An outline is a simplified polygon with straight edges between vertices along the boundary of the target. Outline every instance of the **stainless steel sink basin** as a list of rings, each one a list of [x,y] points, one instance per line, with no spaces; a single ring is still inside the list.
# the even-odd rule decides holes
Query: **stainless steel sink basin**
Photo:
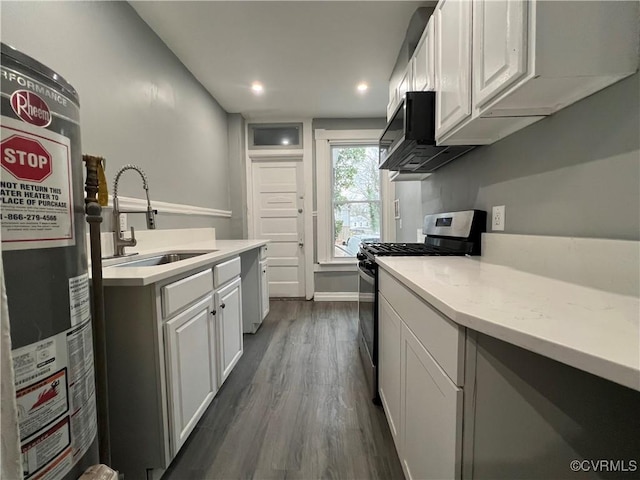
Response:
[[[199,256],[208,254],[217,251],[215,250],[207,250],[209,251],[187,252],[170,252],[123,262],[112,266],[115,267],[134,267],[155,266],[167,264],[189,259]]]

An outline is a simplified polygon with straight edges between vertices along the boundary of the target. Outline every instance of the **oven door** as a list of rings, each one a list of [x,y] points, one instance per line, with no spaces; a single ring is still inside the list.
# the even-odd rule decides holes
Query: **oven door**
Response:
[[[377,276],[377,266],[369,262],[360,262],[358,267],[359,279],[359,296],[358,305],[359,327],[359,351],[371,393],[371,397],[374,401],[378,398],[377,389],[377,305],[376,297],[377,293],[376,274]]]

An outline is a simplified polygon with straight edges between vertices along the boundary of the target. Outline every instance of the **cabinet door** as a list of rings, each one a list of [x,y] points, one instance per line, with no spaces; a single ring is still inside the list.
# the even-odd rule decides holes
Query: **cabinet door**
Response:
[[[401,342],[401,372],[402,422],[401,426],[403,451],[400,457],[408,479],[452,479],[461,477],[462,390],[454,385],[407,326],[402,323]]]
[[[242,355],[243,351],[242,322],[241,295],[241,282],[239,278],[216,291],[215,298],[217,324],[219,360],[219,379],[221,385],[225,380]]]
[[[412,63],[413,67],[413,90],[418,91],[435,91],[435,72],[434,32],[434,22],[432,18],[428,23],[421,39],[415,51]]]
[[[212,295],[209,294],[192,307],[165,323],[165,348],[167,365],[171,446],[172,455],[176,454],[217,392],[215,342],[215,328],[212,312]]]
[[[395,444],[399,454],[402,449],[400,431],[400,420],[401,392],[400,377],[401,369],[400,365],[401,355],[401,319],[384,297],[379,294],[379,359],[378,363],[379,373],[379,393]]]
[[[397,95],[396,95],[398,103],[399,103],[403,100],[406,93],[410,89],[411,75],[411,64],[408,64],[403,75],[403,76],[398,85],[397,91]]]
[[[436,137],[440,137],[471,115],[471,60],[470,55],[471,33],[471,2],[466,0],[441,0],[438,4],[434,13],[435,17],[436,49],[436,81],[437,85],[436,102]]]
[[[523,77],[527,71],[527,29],[528,3],[523,0],[475,0],[473,4],[473,101],[476,108],[480,107]]]
[[[267,260],[261,260],[259,264],[261,280],[260,291],[261,315],[260,320],[263,320],[269,312],[270,305],[269,302],[269,296],[268,273],[268,264]]]

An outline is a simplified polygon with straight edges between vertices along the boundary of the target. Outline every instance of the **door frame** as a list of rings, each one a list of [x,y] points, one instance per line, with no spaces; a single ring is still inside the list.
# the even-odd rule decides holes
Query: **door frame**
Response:
[[[288,162],[302,162],[303,168],[303,183],[302,188],[305,193],[303,201],[303,223],[302,240],[304,244],[304,284],[305,298],[310,301],[313,297],[314,289],[313,254],[314,250],[313,223],[313,201],[315,186],[313,181],[312,152],[313,139],[312,134],[312,123],[310,119],[303,121],[303,149],[290,150],[250,150],[246,147],[245,153],[246,157],[247,201],[247,212],[248,234],[249,239],[255,239],[254,217],[255,213],[253,203],[254,198],[253,173],[253,163],[269,161]],[[257,121],[245,122],[245,138],[248,140],[248,123],[275,123],[271,121]],[[278,123],[300,123],[300,119],[289,122],[278,121]],[[244,145],[249,145],[247,140]]]

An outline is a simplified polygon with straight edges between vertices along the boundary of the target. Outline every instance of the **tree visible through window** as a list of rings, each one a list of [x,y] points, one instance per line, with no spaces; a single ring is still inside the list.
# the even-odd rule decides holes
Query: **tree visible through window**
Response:
[[[354,257],[357,252],[361,242],[371,242],[380,240],[380,177],[378,167],[378,145],[363,145],[361,146],[335,146],[331,147],[333,189],[332,196],[334,257]]]

